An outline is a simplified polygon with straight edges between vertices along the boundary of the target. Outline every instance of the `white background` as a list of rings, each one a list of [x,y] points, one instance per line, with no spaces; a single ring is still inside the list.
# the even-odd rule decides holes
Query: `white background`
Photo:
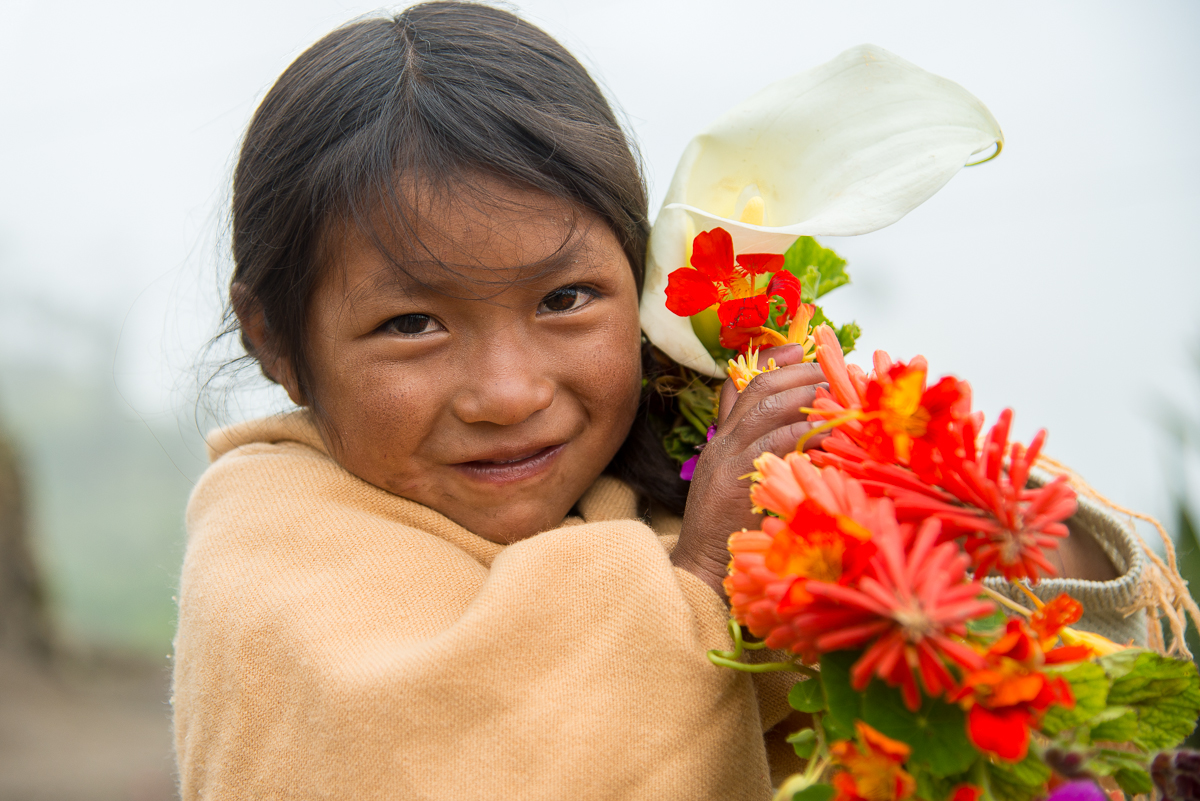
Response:
[[[970,379],[990,420],[1003,405],[1015,407],[1018,437],[1049,427],[1048,449],[1119,503],[1165,515],[1170,481],[1180,481],[1157,430],[1156,411],[1165,397],[1197,413],[1200,395],[1188,350],[1200,344],[1200,47],[1200,6],[1189,2],[752,2],[540,0],[512,6],[559,38],[590,68],[622,111],[640,143],[656,208],[686,141],[718,114],[776,78],[811,67],[860,42],[872,42],[963,85],[986,103],[1004,128],[1007,146],[999,160],[961,173],[932,200],[890,228],[861,238],[823,240],[848,258],[854,283],[832,295],[826,309],[835,320],[857,319],[865,331],[859,360],[879,346],[902,358],[924,352],[934,371]],[[228,179],[241,131],[270,83],[305,47],[335,26],[375,7],[337,0],[51,3],[0,0],[0,357],[72,366],[101,359],[133,415],[151,421],[192,415],[193,359],[214,325]],[[106,326],[121,330],[116,352],[86,332]]]

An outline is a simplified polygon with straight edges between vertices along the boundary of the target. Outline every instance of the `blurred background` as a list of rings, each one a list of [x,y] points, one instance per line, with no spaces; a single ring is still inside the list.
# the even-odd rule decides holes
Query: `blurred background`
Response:
[[[204,350],[217,327],[229,263],[224,229],[229,177],[242,129],[272,81],[302,50],[330,29],[377,7],[343,0],[211,0],[203,5],[126,0],[69,6],[28,0],[0,0],[0,549],[0,799],[160,799],[174,796],[167,691],[186,498],[205,465],[202,431],[285,405],[286,399],[250,376],[202,395],[198,388],[229,349]],[[1073,466],[1113,501],[1160,517],[1178,540],[1186,569],[1200,580],[1193,515],[1200,507],[1200,161],[1195,140],[1200,123],[1200,7],[1193,2],[858,2],[655,0],[531,0],[508,5],[559,38],[593,71],[622,113],[643,152],[655,210],[687,140],[718,114],[776,78],[822,63],[857,42],[872,42],[963,85],[990,106],[1008,139],[999,160],[964,171],[928,203],[888,229],[858,238],[824,240],[849,260],[853,283],[827,298],[830,317],[861,323],[860,361],[878,346],[904,358],[924,352],[935,371],[969,379],[988,418],[1012,405],[1019,439],[1049,427],[1048,453]]]

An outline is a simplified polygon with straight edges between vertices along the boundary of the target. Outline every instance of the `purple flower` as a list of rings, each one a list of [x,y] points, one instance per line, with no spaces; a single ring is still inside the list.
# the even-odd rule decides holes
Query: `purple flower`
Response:
[[[680,476],[683,481],[691,481],[699,458],[699,452],[703,451],[705,444],[695,446],[698,454],[685,461],[681,467]],[[716,427],[714,423],[708,427],[706,442],[711,440],[715,434]]]
[[[1093,782],[1089,780],[1077,780],[1062,784],[1047,796],[1046,801],[1108,801],[1106,794]]]

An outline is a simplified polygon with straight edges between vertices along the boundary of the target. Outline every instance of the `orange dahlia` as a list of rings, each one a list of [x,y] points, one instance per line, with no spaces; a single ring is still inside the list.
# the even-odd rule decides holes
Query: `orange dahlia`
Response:
[[[994,569],[1009,580],[1025,578],[1035,582],[1040,574],[1057,573],[1043,552],[1069,533],[1063,521],[1077,509],[1075,492],[1062,476],[1037,489],[1026,486],[1046,435],[1041,430],[1027,449],[1008,440],[1013,412],[1005,409],[978,449],[975,441],[982,426],[982,414],[970,412],[970,386],[952,379],[943,379],[932,388],[924,389],[924,360],[918,357],[905,366],[878,350],[875,357],[875,372],[869,377],[844,361],[831,331],[818,329],[814,335],[818,343],[817,356],[829,381],[829,391],[819,389],[812,419],[829,419],[837,428],[812,457],[819,466],[835,466],[859,479],[868,493],[893,499],[899,521],[917,523],[931,516],[941,521],[943,539],[962,537],[976,575],[982,576]]]
[[[787,594],[803,594],[802,581],[811,579],[843,584],[859,577],[875,549],[870,539],[872,527],[878,525],[881,502],[867,497],[858,483],[835,470],[817,470],[803,454],[791,453],[783,459],[768,453],[757,459],[751,498],[756,508],[776,515],[764,517],[761,530],[735,532],[729,539],[729,548],[733,557],[725,584],[733,616],[772,647],[789,647],[793,637],[780,614],[780,603]]]
[[[971,670],[983,667],[982,657],[959,639],[966,635],[966,621],[993,613],[994,605],[978,599],[982,585],[967,579],[968,557],[952,542],[939,542],[940,523],[929,518],[914,534],[913,526],[900,526],[892,515],[891,522],[872,531],[876,551],[855,587],[819,581],[802,582],[803,595],[814,599],[806,604],[794,589],[780,605],[779,615],[787,621],[795,652],[810,656],[836,650],[866,648],[851,670],[851,684],[857,690],[864,690],[874,675],[900,689],[907,708],[916,711],[921,703],[916,674],[931,697],[957,686],[946,662]]]
[[[1025,485],[1045,439],[1045,430],[1038,431],[1027,450],[1018,443],[1007,445],[1013,412],[1006,408],[989,432],[979,453],[975,453],[974,424],[966,426],[964,440],[964,456],[954,473],[959,482],[942,485],[959,499],[984,511],[987,517],[965,538],[964,547],[971,556],[976,574],[982,576],[994,568],[1008,580],[1027,579],[1035,583],[1040,573],[1054,575],[1058,572],[1045,557],[1043,549],[1057,547],[1058,540],[1069,535],[1064,521],[1077,509],[1076,494],[1062,475],[1036,490]],[[1006,450],[1008,454],[1007,471],[1003,464]]]

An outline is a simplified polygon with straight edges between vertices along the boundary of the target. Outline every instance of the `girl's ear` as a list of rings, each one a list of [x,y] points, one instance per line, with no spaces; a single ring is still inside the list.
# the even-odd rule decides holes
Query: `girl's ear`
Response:
[[[307,405],[299,389],[291,362],[279,353],[278,345],[268,328],[264,311],[261,304],[244,283],[234,282],[231,287],[231,301],[241,329],[243,343],[250,355],[258,361],[265,377],[284,388],[292,402],[299,406]]]

